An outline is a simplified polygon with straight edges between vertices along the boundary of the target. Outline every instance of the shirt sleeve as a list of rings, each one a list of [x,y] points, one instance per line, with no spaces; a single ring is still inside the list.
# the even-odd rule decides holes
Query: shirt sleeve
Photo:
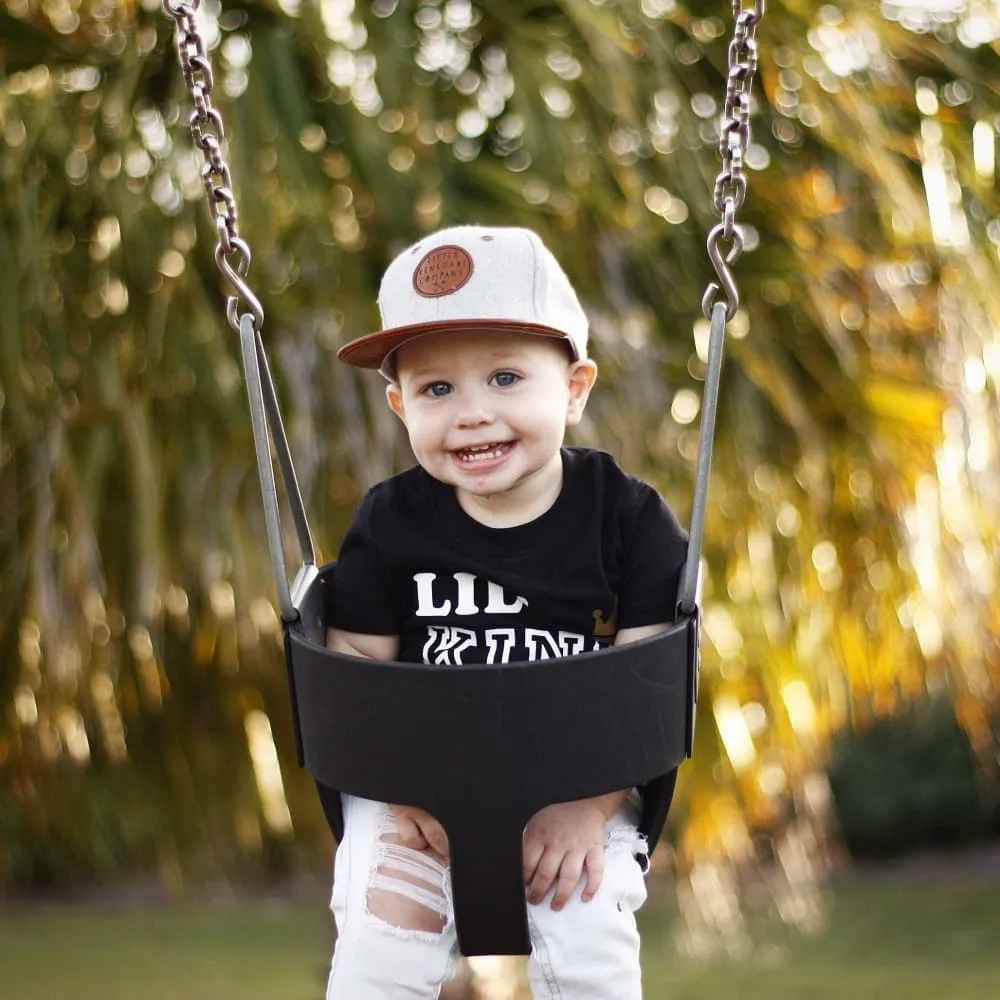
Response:
[[[619,596],[618,629],[646,626],[675,620],[680,577],[687,554],[687,535],[674,514],[659,494],[650,486],[643,484],[630,534],[625,540]]]
[[[326,617],[328,626],[359,634],[394,635],[400,632],[400,615],[391,573],[373,539],[372,523],[374,502],[370,493],[362,501],[342,542],[332,577],[332,587],[328,587],[326,595]]]

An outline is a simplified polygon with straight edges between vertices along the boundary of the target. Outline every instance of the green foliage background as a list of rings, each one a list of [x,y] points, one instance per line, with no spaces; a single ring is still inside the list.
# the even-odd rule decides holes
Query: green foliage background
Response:
[[[293,759],[276,616],[234,333],[225,324],[220,283],[169,21],[154,2],[7,0],[0,24],[0,884],[34,884],[149,869],[167,881],[310,864],[327,849],[322,818]],[[745,305],[731,326],[706,543],[705,671],[697,756],[687,768],[675,835],[683,864],[719,853],[738,859],[753,834],[780,831],[789,813],[825,822],[808,790],[833,730],[887,713],[926,687],[949,692],[983,762],[1000,666],[995,568],[1000,506],[997,443],[1000,203],[983,149],[996,150],[999,16],[985,4],[958,2],[938,14],[911,3],[772,1],[759,31],[763,52],[746,221],[751,249],[737,267]],[[409,461],[376,382],[335,364],[337,345],[374,327],[377,278],[394,252],[431,228],[461,221],[525,223],[539,230],[585,295],[603,379],[578,441],[612,449],[629,470],[652,479],[686,518],[702,367],[700,301],[711,272],[705,253],[731,15],[729,4],[658,0],[282,2],[205,5],[244,235],[303,490],[324,555],[332,555],[353,503],[368,484]],[[259,710],[270,720],[296,836],[266,821],[247,747],[246,719]],[[753,755],[735,758],[719,720],[729,703],[746,724]]]

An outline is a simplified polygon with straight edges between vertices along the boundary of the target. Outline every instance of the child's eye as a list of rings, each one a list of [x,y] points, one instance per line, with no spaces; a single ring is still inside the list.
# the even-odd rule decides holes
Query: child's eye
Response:
[[[495,387],[503,388],[511,387],[521,380],[521,376],[514,372],[510,371],[500,371],[493,375],[490,381]]]
[[[439,398],[447,395],[452,391],[452,387],[449,383],[442,381],[438,381],[429,383],[421,389],[421,393],[428,396]]]

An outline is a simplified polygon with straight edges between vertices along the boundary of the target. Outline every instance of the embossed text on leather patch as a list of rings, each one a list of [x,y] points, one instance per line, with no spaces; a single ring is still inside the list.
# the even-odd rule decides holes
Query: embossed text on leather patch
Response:
[[[469,279],[473,272],[473,261],[466,249],[453,245],[446,245],[434,249],[424,256],[415,269],[413,277],[413,285],[418,294],[425,297],[439,297],[453,293],[462,287]]]

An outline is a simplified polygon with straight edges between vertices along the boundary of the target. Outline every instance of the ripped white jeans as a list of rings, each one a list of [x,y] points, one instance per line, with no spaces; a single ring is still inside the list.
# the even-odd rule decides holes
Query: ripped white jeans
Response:
[[[458,952],[452,909],[449,870],[433,857],[401,845],[394,816],[386,804],[343,795],[345,832],[336,854],[332,906],[338,933],[325,1000],[435,1000],[441,983],[454,973]],[[637,831],[638,807],[634,796],[608,823],[604,877],[598,893],[587,903],[581,901],[583,879],[562,911],[551,910],[552,889],[540,904],[527,904],[532,949],[527,972],[535,1000],[642,1000],[638,936],[634,913],[647,898],[642,868],[635,855],[645,853],[645,845]],[[392,923],[379,915],[393,913]]]

